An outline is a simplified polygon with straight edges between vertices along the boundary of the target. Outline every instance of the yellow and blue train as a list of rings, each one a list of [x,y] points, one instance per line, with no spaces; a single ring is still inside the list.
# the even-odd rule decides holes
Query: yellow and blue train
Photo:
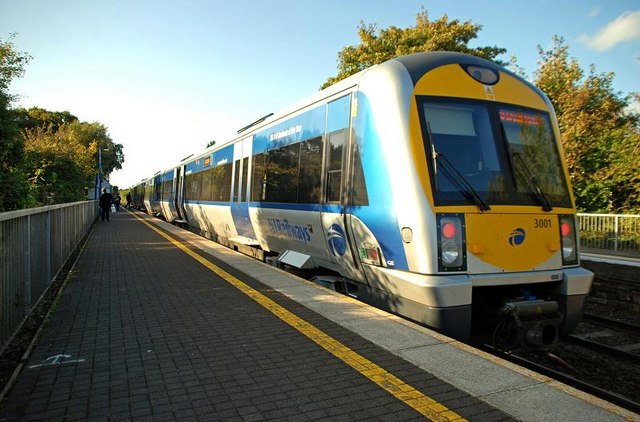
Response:
[[[483,338],[508,349],[548,347],[556,344],[559,334],[572,331],[579,321],[594,275],[579,266],[575,205],[562,150],[558,125],[551,103],[538,88],[496,64],[474,56],[448,52],[429,52],[405,56],[371,67],[320,92],[282,113],[268,116],[241,130],[235,139],[190,158],[132,188],[134,202],[166,220],[188,225],[191,229],[224,244],[288,266],[313,271],[316,281],[379,307],[404,316],[459,339]]]

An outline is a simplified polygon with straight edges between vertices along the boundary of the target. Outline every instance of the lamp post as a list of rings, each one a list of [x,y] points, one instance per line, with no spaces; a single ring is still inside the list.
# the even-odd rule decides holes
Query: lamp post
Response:
[[[98,150],[99,154],[98,155],[99,164],[98,183],[98,194],[97,196],[98,198],[102,191],[102,173],[103,175],[102,168],[102,150],[101,145]]]
[[[95,189],[96,187],[97,191],[95,195],[95,199],[98,199],[102,191],[103,179],[102,155],[102,153],[103,149],[101,145],[98,145],[98,174],[96,178],[95,185]],[[105,148],[105,152],[109,150],[109,148]]]

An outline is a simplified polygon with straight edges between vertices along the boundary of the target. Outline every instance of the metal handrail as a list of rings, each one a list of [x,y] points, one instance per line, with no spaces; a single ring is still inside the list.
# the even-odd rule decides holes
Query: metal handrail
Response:
[[[640,215],[610,214],[577,213],[580,229],[580,242],[582,248],[588,248],[609,250],[615,252],[640,253]]]
[[[46,291],[96,219],[98,214],[97,201],[84,201],[72,203],[48,206],[0,213],[0,289],[0,352],[4,349],[31,312],[34,306]]]

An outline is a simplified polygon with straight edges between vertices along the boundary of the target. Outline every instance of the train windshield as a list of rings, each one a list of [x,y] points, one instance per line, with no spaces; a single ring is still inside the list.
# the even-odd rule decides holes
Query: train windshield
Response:
[[[476,204],[480,210],[488,210],[492,204],[540,205],[547,212],[555,206],[570,207],[571,203],[559,153],[549,115],[536,110],[485,102],[421,97],[419,100],[425,147],[429,160],[434,196],[437,205]]]

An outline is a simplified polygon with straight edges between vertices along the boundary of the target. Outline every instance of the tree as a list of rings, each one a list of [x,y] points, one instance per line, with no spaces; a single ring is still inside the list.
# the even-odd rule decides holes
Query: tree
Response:
[[[87,154],[86,149],[81,144],[69,140],[66,125],[54,131],[51,126],[47,129],[40,127],[24,130],[26,156],[25,165],[30,171],[29,179],[32,191],[39,205],[45,205],[78,201],[86,198],[86,190],[87,182],[90,177],[86,167],[81,164]]]
[[[23,208],[31,204],[27,179],[21,168],[24,152],[24,148],[14,110],[11,108],[11,104],[17,97],[9,93],[9,86],[12,80],[23,75],[25,66],[31,58],[25,53],[16,51],[12,41],[15,35],[11,35],[7,41],[0,40],[0,212]]]
[[[23,129],[31,129],[51,126],[54,131],[66,123],[76,122],[80,120],[68,111],[60,112],[54,112],[44,109],[36,107],[33,107],[27,110],[23,108],[17,108],[19,126]]]
[[[86,199],[86,188],[91,185],[98,172],[99,150],[101,150],[102,167],[103,175],[108,176],[113,171],[121,168],[124,158],[121,144],[114,143],[109,136],[106,127],[96,122],[92,123],[82,122],[68,112],[51,112],[37,107],[27,110],[19,109],[20,121],[25,125],[22,132],[25,142],[27,156],[25,162],[32,190],[39,204],[61,203]]]
[[[506,52],[504,48],[493,46],[470,48],[468,43],[477,37],[482,26],[469,21],[463,22],[456,20],[449,21],[447,15],[443,15],[440,19],[430,22],[427,11],[423,9],[416,17],[416,25],[405,29],[392,26],[386,29],[379,30],[375,24],[366,24],[362,21],[358,29],[358,34],[361,40],[360,44],[345,47],[338,54],[338,74],[328,79],[321,88],[325,88],[333,84],[373,65],[378,64],[396,57],[418,52],[433,51],[456,51],[478,56],[501,63],[496,60],[497,56]]]
[[[614,73],[598,74],[593,65],[586,77],[576,59],[569,56],[569,50],[561,37],[554,37],[552,49],[545,51],[539,47],[539,64],[534,83],[548,95],[555,109],[558,119],[567,162],[578,208],[587,211],[627,212],[640,210],[640,114],[630,111],[629,106],[637,94],[623,95],[612,88]]]

